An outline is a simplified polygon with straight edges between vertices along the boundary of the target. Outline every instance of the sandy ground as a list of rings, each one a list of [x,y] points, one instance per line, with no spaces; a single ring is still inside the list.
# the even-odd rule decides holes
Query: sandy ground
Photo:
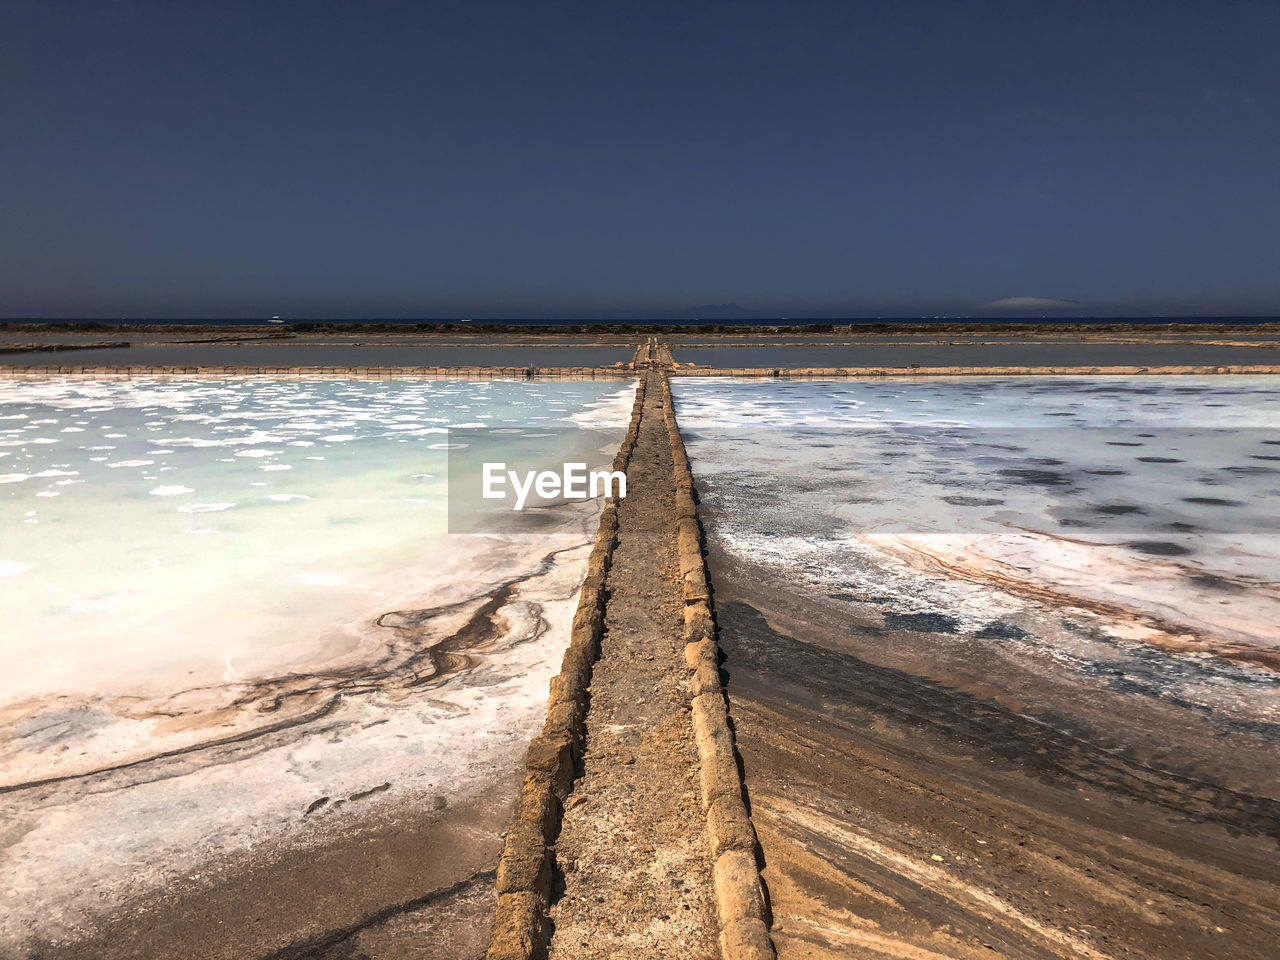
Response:
[[[1168,754],[1159,764],[1124,743],[1082,723],[1068,733],[1049,716],[1033,717],[952,685],[872,662],[878,648],[908,647],[912,638],[881,635],[863,648],[844,641],[857,626],[832,624],[815,608],[807,624],[803,602],[780,585],[763,584],[713,549],[711,565],[733,714],[774,917],[773,932],[781,959],[855,957],[970,958],[1270,958],[1280,933],[1280,805],[1270,792],[1246,787],[1267,775],[1242,761],[1238,785],[1175,768],[1180,729],[1165,727]]]
[[[419,686],[415,662],[403,672],[353,668],[354,682],[330,694],[332,709],[277,730],[258,730],[173,755],[163,754],[83,776],[1,787],[0,848],[13,883],[1,921],[0,957],[182,960],[362,956],[386,960],[482,956],[495,903],[493,873],[517,792],[520,764],[530,733],[545,711],[545,685],[576,600],[582,566],[565,567],[554,597],[533,594],[513,603],[511,585],[504,585],[447,636],[424,651],[449,662],[451,671]],[[329,771],[298,786],[283,774],[306,768],[312,749],[341,771],[376,770],[367,787],[333,789],[347,781]],[[417,700],[433,710],[422,727],[405,729]],[[370,714],[367,703],[384,691],[390,699],[384,715]],[[492,710],[471,723],[464,708],[468,700]],[[520,611],[541,611],[532,620],[521,620]],[[448,736],[447,723],[465,724]]]
[[[501,850],[500,835],[510,817],[510,803],[490,799],[448,807],[440,797],[433,806],[408,807],[353,829],[348,827],[312,848],[275,854],[265,852],[259,861],[238,870],[216,869],[157,898],[150,898],[115,916],[90,940],[28,953],[23,960],[164,960],[168,958],[204,958],[224,960],[356,960],[360,958],[395,958],[399,960],[469,960],[483,956],[496,897],[493,887],[494,869]],[[492,786],[492,798],[513,797],[517,786],[514,776]]]
[[[554,927],[550,950],[551,960],[584,960],[588,958],[715,958],[717,933],[704,820],[699,799],[698,760],[687,701],[675,541],[671,455],[661,411],[661,390],[651,380],[637,444],[628,471],[628,496],[620,502],[618,542],[607,582],[609,595],[601,655],[592,675],[584,768],[568,800],[555,855],[561,878],[550,914]]]
[[[447,636],[400,636],[404,670],[360,662],[327,694],[330,708],[293,722],[77,776],[0,786],[0,850],[6,870],[0,926],[0,958],[31,960],[240,960],[301,957],[394,960],[483,956],[495,903],[494,872],[512,812],[525,747],[545,711],[545,686],[567,633],[586,561],[583,543],[542,594],[509,582],[444,626]],[[312,755],[325,762],[308,778]],[[486,711],[469,719],[468,702]],[[443,669],[431,675],[425,657]],[[381,716],[370,705],[387,701]]]

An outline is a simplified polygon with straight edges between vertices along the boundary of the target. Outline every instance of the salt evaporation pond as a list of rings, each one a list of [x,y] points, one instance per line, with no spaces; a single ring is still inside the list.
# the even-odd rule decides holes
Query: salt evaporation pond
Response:
[[[1280,478],[1280,392],[1267,377],[1070,378],[748,382],[723,378],[674,380],[677,411],[700,490],[718,593],[745,597],[791,611],[793,630],[874,661],[1024,707],[1034,702],[1101,727],[1122,723],[1134,696],[1182,717],[1184,738],[1202,723],[1204,740],[1179,744],[1180,762],[1212,768],[1223,777],[1252,776],[1278,789],[1271,757],[1280,746]],[[1130,744],[1160,753],[1171,749],[1172,739],[1150,728]]]
[[[729,695],[780,956],[969,956],[974,949],[1005,957],[1267,957],[1275,953],[1280,829],[1280,395],[1274,379],[1231,376],[742,382],[678,378],[672,387],[699,494]]]
[[[541,437],[548,457],[602,466],[612,458],[625,430],[635,385],[614,382],[314,381],[257,380],[9,383],[0,390],[0,617],[5,670],[0,678],[1,887],[7,891],[0,953],[76,938],[102,914],[204,869],[262,849],[321,843],[360,819],[397,808],[440,809],[507,785],[544,710],[546,689],[565,644],[600,504],[564,504],[544,514],[536,534],[448,535],[445,502],[449,428],[492,428],[496,450],[525,435]]]
[[[241,344],[173,344],[5,354],[0,350],[0,362],[31,367],[77,365],[174,366],[202,365],[219,366],[473,366],[554,367],[603,366],[630,360],[635,347],[628,344],[613,346],[374,343],[333,344],[307,343],[264,344],[258,342]]]
[[[798,346],[754,346],[677,347],[672,354],[677,362],[725,368],[823,368],[990,366],[1042,366],[1269,365],[1280,363],[1280,353],[1272,347],[1229,346],[1188,342],[1113,343],[1103,342],[964,342],[958,338],[955,344],[886,342],[835,343]]]

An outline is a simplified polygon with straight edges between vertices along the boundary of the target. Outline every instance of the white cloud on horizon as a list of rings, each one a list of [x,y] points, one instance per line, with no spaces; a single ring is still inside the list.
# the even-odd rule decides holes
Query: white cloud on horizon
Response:
[[[1081,301],[1064,298],[1023,297],[1008,297],[985,303],[983,307],[989,309],[1055,309],[1075,307],[1080,305]]]

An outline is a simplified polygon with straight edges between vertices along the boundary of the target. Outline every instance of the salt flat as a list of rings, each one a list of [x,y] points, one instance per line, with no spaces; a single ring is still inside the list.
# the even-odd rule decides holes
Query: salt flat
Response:
[[[1268,957],[1274,944],[1280,807],[1280,668],[1274,624],[1280,611],[1280,398],[1269,378],[1062,378],[743,383],[723,378],[674,381],[677,409],[699,491],[732,712],[766,867],[779,957],[840,957],[852,954],[1043,957]]]
[[[451,427],[475,439],[487,427],[497,448],[528,432],[566,459],[607,464],[625,428],[633,386],[614,383],[273,381],[259,380],[7,383],[0,392],[0,614],[6,670],[0,680],[0,803],[6,828],[0,839],[0,884],[10,891],[0,941],[11,950],[65,948],[186,882],[216,901],[218,882],[291,849],[322,848],[402,813],[489,802],[505,809],[518,760],[544,708],[546,684],[559,663],[595,526],[596,503],[565,504],[545,514],[536,533],[448,534],[446,469]],[[311,918],[304,910],[249,933],[277,946],[342,912]]]

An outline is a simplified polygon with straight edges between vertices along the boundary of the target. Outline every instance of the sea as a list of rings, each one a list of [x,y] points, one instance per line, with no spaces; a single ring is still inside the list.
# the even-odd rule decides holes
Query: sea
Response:
[[[1273,316],[1195,316],[1094,317],[1046,316],[991,317],[959,316],[910,317],[906,316],[706,318],[690,317],[608,318],[577,317],[509,318],[383,318],[281,318],[277,317],[231,318],[96,317],[92,318],[9,318],[0,320],[0,324],[15,323],[208,326],[256,326],[276,323],[284,329],[299,323],[346,324],[380,324],[409,327],[421,324],[496,324],[516,327],[554,325],[559,326],[590,325],[629,326],[663,324],[683,325],[702,324],[735,327],[801,327],[817,324],[847,325],[908,324],[1071,324],[1094,325],[1121,324],[1139,326],[1175,324],[1217,324],[1244,326],[1277,322],[1280,318]]]

